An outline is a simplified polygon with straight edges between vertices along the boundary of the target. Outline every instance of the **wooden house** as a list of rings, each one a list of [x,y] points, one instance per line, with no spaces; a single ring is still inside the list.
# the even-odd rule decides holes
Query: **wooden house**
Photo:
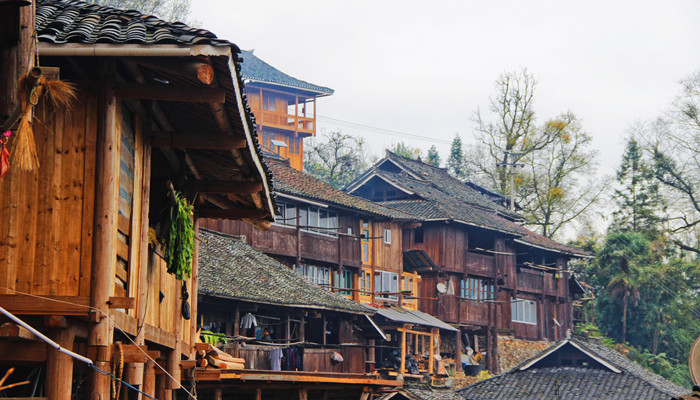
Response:
[[[0,319],[0,372],[17,366],[12,379],[28,378],[31,382],[6,393],[15,397],[44,397],[50,399],[92,398],[109,399],[132,390],[111,379],[108,372],[158,400],[172,398],[172,389],[181,388],[181,370],[194,366],[186,360],[193,356],[197,297],[197,240],[193,251],[193,272],[181,281],[168,272],[159,239],[177,190],[194,208],[194,235],[201,217],[242,219],[264,229],[273,221],[274,208],[269,179],[258,145],[254,124],[243,93],[238,47],[210,32],[129,11],[75,1],[39,0],[36,4],[36,33],[40,68],[31,69],[31,74],[74,82],[77,96],[70,110],[54,109],[43,96],[34,95],[33,130],[40,167],[27,173],[12,163],[8,174],[0,180],[0,305],[64,347],[90,359],[94,369],[47,345],[21,327]]]
[[[289,160],[292,167],[300,171],[303,169],[303,138],[316,135],[316,121],[317,115],[316,98],[333,95],[333,89],[316,85],[294,78],[275,68],[259,58],[251,51],[243,51],[241,54],[243,61],[241,73],[245,82],[245,86],[250,106],[255,116],[263,150]]]
[[[498,333],[513,335],[517,338],[554,340],[564,337],[567,330],[572,328],[572,298],[576,293],[571,292],[566,260],[585,254],[529,231],[518,224],[519,216],[500,206],[498,202],[449,175],[445,170],[387,152],[387,156],[346,187],[348,192],[421,218],[421,226],[402,230],[404,266],[421,274],[419,309],[462,329],[456,348],[470,347],[477,352],[486,349],[491,372],[497,370],[496,342]]]
[[[384,389],[403,385],[395,377],[377,375],[366,370],[371,353],[370,342],[386,336],[370,319],[374,310],[311,283],[281,263],[248,245],[243,238],[201,229],[199,268],[199,296],[200,324],[205,335],[224,340],[219,344],[228,354],[244,362],[237,368],[218,368],[196,369],[190,378],[196,382],[199,396],[211,398],[242,399],[264,398],[287,399],[358,399],[364,393],[376,393]]]
[[[697,398],[689,394],[691,389],[682,387],[654,373],[631,360],[626,356],[603,344],[573,338],[558,341],[548,348],[497,377],[475,383],[455,392],[462,398],[478,400],[493,400],[502,399],[529,400],[549,398],[619,400],[628,399],[670,399],[686,395],[690,398]]]
[[[405,373],[405,363],[387,363],[386,358],[394,351],[404,359],[439,354],[440,334],[454,341],[456,329],[417,309],[422,295],[419,288],[420,276],[416,270],[405,270],[402,252],[402,234],[419,225],[422,219],[343,192],[290,166],[289,161],[267,158],[266,163],[272,172],[279,210],[277,218],[268,231],[259,233],[239,221],[203,221],[203,226],[219,232],[243,236],[248,244],[281,262],[311,282],[360,303],[369,304],[376,310],[379,325],[388,332],[388,339],[371,343],[376,349],[369,354],[368,371],[377,368]],[[419,372],[433,372],[433,363],[423,362]]]

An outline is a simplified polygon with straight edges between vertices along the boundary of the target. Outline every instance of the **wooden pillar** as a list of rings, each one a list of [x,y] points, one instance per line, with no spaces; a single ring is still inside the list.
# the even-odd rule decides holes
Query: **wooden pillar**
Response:
[[[435,353],[435,342],[436,328],[431,328],[431,333],[429,343],[429,354],[428,371],[430,375],[432,375],[434,371]]]
[[[295,207],[296,215],[296,261],[295,261],[297,269],[301,269],[301,263],[302,259],[301,254],[301,230],[300,211],[299,207]]]
[[[262,390],[261,388],[257,388],[255,391],[255,400],[262,400]]]
[[[236,337],[240,335],[240,309],[238,303],[235,307],[234,322],[233,332]]]
[[[308,390],[305,388],[300,388],[298,391],[298,396],[299,400],[308,400]]]
[[[300,340],[301,342],[305,342],[305,313],[301,312],[299,316],[300,323],[299,332]]]
[[[404,325],[404,330],[401,331],[400,352],[401,358],[401,362],[399,370],[400,373],[405,373],[406,350],[406,330],[405,332],[406,327]]]
[[[149,359],[144,366],[144,373],[143,384],[142,388],[143,392],[152,397],[156,397],[156,382],[155,363]]]
[[[166,382],[167,376],[164,374],[157,374],[155,379],[156,395],[155,397],[159,400],[167,400],[171,395],[171,391],[166,389]]]
[[[51,347],[47,347],[46,395],[49,400],[70,400],[72,393],[73,358]],[[75,335],[73,327],[69,327],[55,331],[51,338],[62,347],[70,350],[73,349],[73,343]]]
[[[456,333],[456,352],[455,356],[456,366],[456,371],[460,371],[462,370],[462,366],[461,357],[463,350],[462,335],[461,328],[458,327],[458,331]]]
[[[290,319],[291,319],[289,312],[286,313],[285,333],[285,340],[286,338],[288,344],[291,343],[291,323]]]
[[[222,389],[220,388],[216,388],[214,391],[214,399],[212,400],[223,400],[222,391]]]
[[[189,348],[190,359],[195,359],[195,348],[194,343],[196,343],[198,314],[198,272],[199,250],[199,236],[200,220],[195,213],[193,222],[194,236],[194,244],[192,264],[191,289],[189,293],[190,297],[190,313],[191,317],[189,321],[190,327],[190,350]]]
[[[140,236],[139,240],[140,246],[139,253],[137,259],[138,270],[136,294],[136,318],[138,326],[137,334],[134,340],[137,345],[143,346],[145,343],[145,330],[143,327],[145,323],[148,298],[148,262],[149,258],[148,241],[150,194],[151,152],[151,147],[147,137],[143,134],[142,141],[144,147],[142,163],[143,167],[142,177],[142,183],[140,189],[141,193],[140,214]],[[130,363],[126,368],[126,381],[133,385],[141,385],[143,382],[144,370],[144,364],[138,363]]]
[[[112,328],[106,316],[110,311],[107,303],[114,288],[114,282],[116,258],[116,221],[119,197],[118,193],[120,134],[117,129],[117,101],[113,88],[109,85],[105,85],[102,95],[102,110],[97,142],[96,181],[95,208],[94,213],[95,218],[90,293],[90,304],[96,311],[89,327],[88,346],[97,348],[95,366],[105,371],[110,371],[110,346],[112,342]],[[110,398],[110,377],[93,370],[91,374],[91,398],[97,400]],[[105,69],[114,72],[114,64],[107,65]]]
[[[327,344],[326,331],[327,329],[326,316],[327,315],[323,314],[322,333],[322,344],[325,345]]]

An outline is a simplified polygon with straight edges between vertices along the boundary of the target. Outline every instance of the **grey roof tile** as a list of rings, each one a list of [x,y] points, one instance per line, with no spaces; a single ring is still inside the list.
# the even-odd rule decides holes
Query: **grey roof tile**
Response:
[[[373,315],[373,309],[323,289],[305,280],[297,273],[270,257],[252,247],[239,237],[202,229],[199,234],[201,241],[199,246],[200,254],[198,258],[199,278],[199,293],[212,296],[242,301],[263,303],[290,307],[320,309]]]
[[[309,83],[290,76],[275,68],[270,65],[253,54],[253,51],[242,51],[241,55],[243,59],[242,68],[241,72],[245,80],[282,86],[300,89],[312,92],[317,95],[329,95],[334,93],[333,89]]]

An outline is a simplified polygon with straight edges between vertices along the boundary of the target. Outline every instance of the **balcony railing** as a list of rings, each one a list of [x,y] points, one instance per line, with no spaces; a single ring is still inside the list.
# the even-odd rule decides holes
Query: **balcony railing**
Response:
[[[315,133],[314,118],[302,116],[298,116],[291,114],[273,112],[262,110],[255,110],[254,113],[259,122],[266,126],[290,130],[307,133]],[[258,118],[260,114],[262,114],[262,118]]]

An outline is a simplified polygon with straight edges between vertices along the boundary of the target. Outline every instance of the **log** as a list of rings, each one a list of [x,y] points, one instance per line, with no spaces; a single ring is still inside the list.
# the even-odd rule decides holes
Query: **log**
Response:
[[[225,362],[220,360],[220,359],[207,355],[205,359],[208,361],[209,365],[211,365],[217,368],[223,369],[227,369],[229,365]]]
[[[31,341],[38,340],[38,337],[31,332],[27,329],[19,325],[10,322],[6,322],[0,326],[0,337],[3,337],[16,340],[27,340]]]
[[[270,215],[263,210],[255,209],[225,209],[203,208],[198,211],[198,216],[202,218],[221,219],[232,219],[255,218],[263,218]]]

